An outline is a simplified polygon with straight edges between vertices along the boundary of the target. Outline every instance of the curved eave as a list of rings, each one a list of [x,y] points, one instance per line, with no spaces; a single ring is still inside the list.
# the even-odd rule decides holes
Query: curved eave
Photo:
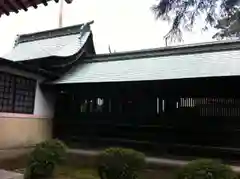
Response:
[[[4,14],[8,16],[9,16],[11,12],[13,12],[17,13],[21,10],[27,11],[29,7],[34,7],[36,10],[39,4],[45,4],[43,5],[47,6],[49,1],[52,1],[50,0],[0,0],[0,16]],[[68,4],[72,2],[72,0],[65,0]],[[56,3],[60,1],[58,0],[54,0]]]
[[[79,53],[84,46],[85,44],[91,36],[91,32],[87,32],[83,34],[85,35],[80,36],[77,34],[73,36],[67,36],[60,40],[58,39],[60,38],[54,38],[43,40],[41,43],[37,41],[33,41],[28,43],[21,43],[16,46],[10,53],[4,56],[4,58],[13,61],[17,62],[18,61],[28,61],[45,58],[67,58],[75,55]]]
[[[31,68],[25,65],[18,62],[14,62],[3,58],[0,58],[0,65],[2,66],[6,66],[16,69],[24,71],[31,73],[37,74],[41,76],[45,77],[49,79],[52,79],[57,78],[55,77],[57,76],[52,73],[40,68],[32,68],[31,66]]]

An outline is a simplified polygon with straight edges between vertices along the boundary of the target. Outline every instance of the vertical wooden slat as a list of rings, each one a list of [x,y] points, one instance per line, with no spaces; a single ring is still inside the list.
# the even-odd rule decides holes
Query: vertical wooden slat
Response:
[[[204,106],[206,107],[204,107],[205,109],[205,116],[207,116],[207,98],[204,98],[205,102],[204,100],[205,104]]]
[[[123,103],[122,105],[122,100],[119,100],[119,112],[121,115],[122,111],[122,107]]]
[[[219,109],[218,97],[214,98],[216,99],[215,104],[216,109],[215,114],[215,116],[218,116],[218,107]]]
[[[112,106],[111,99],[109,99],[109,107],[108,105],[109,109],[108,111],[111,112]]]
[[[205,102],[205,98],[202,98],[202,103],[203,101],[202,105],[203,111],[204,116],[206,116],[205,105],[206,105]]]
[[[206,106],[205,102],[205,98],[202,98],[202,103],[203,101],[202,105],[203,111],[204,116],[206,116],[206,112],[205,107]]]
[[[88,113],[89,111],[89,103],[87,98],[85,101],[85,112]]]
[[[166,100],[162,99],[162,112],[165,112],[165,101]]]
[[[236,99],[237,112],[237,117],[239,117],[239,99]]]
[[[227,116],[229,117],[230,116],[230,112],[227,108],[227,107],[230,103],[230,99],[228,97],[226,107]]]
[[[221,106],[220,111],[220,115],[221,117],[224,116],[223,110],[224,104],[223,105],[223,100],[224,99],[220,98],[220,102]]]
[[[89,99],[88,102],[89,108],[89,112],[92,113],[93,111],[93,103],[92,99]]]
[[[234,115],[233,115],[235,118],[236,114],[236,100],[237,99],[233,98],[233,102],[234,110]]]
[[[230,117],[231,115],[231,110],[229,110],[228,106],[230,105],[231,107],[231,100],[232,99],[228,98],[228,102],[226,106],[227,111],[228,115],[226,116]]]
[[[217,114],[217,98],[215,96],[213,101],[214,107],[214,111],[213,116],[215,117]]]
[[[226,98],[223,103],[224,103],[224,109],[223,107],[224,111],[224,116],[227,116],[226,112],[226,108],[225,108],[227,100],[226,102]]]

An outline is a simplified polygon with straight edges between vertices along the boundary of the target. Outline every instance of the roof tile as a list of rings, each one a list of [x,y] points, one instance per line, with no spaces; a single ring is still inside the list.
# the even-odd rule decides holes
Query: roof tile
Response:
[[[30,34],[25,34],[19,36],[15,46],[11,52],[3,57],[3,58],[14,61],[23,61],[42,58],[57,56],[58,57],[66,57],[71,56],[75,54],[80,51],[83,46],[86,42],[91,33],[90,26],[89,28],[90,23],[84,24],[57,29],[41,32]]]
[[[127,60],[122,59],[116,60],[111,61],[111,60],[94,61],[81,64],[71,70],[61,78],[53,83],[57,84],[78,83],[89,83],[112,82],[142,81],[155,80],[162,80],[177,79],[190,78],[209,77],[232,76],[240,76],[240,50],[232,50],[228,51],[209,52],[189,54],[175,55],[163,56],[149,57],[135,58]]]

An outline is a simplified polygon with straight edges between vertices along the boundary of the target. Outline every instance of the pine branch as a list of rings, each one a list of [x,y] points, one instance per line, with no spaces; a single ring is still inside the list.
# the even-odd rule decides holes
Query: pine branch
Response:
[[[152,7],[152,11],[155,13],[156,19],[160,19],[162,20],[171,22],[171,27],[168,33],[164,37],[167,42],[178,41],[182,41],[183,30],[192,30],[198,17],[204,17],[205,23],[204,29],[208,29],[210,27],[216,27],[214,28],[220,27],[219,20],[225,18],[228,25],[232,22],[229,20],[240,17],[239,13],[237,13],[239,8],[238,7],[240,0],[160,0],[157,4]],[[236,32],[236,25],[232,32]],[[221,34],[227,34],[226,32]],[[233,23],[231,27],[233,28]]]

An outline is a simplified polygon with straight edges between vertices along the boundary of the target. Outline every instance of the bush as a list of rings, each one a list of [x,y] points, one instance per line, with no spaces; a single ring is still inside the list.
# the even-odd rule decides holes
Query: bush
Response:
[[[143,168],[145,164],[145,158],[144,154],[141,153],[131,149],[117,148],[109,148],[102,152],[101,153],[99,157],[99,165],[98,169],[99,175],[101,179],[134,179],[138,178],[139,173]]]
[[[49,140],[36,145],[35,149],[32,152],[29,159],[27,169],[26,167],[25,176],[24,174],[25,179],[34,179],[51,177],[53,174],[56,165],[62,164],[66,159],[66,146],[61,141],[57,140]]]
[[[179,179],[237,179],[237,175],[234,173],[230,167],[221,163],[220,162],[206,159],[200,159],[191,162],[182,168],[178,173],[176,178]]]

